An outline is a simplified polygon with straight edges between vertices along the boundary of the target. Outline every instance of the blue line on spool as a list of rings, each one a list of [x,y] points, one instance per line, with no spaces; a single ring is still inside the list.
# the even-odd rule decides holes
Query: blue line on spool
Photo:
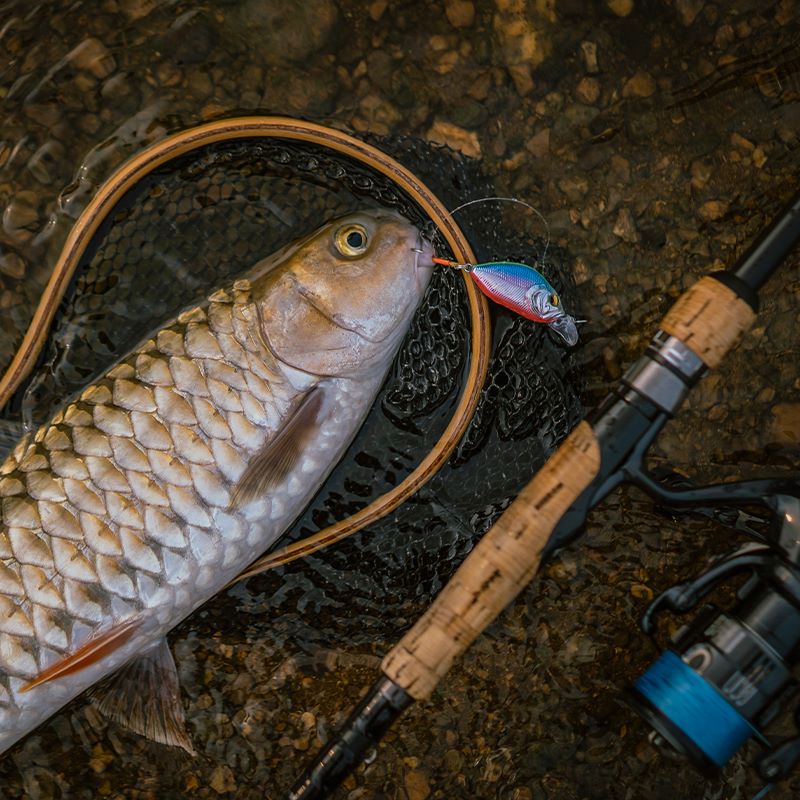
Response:
[[[757,731],[715,688],[671,651],[665,651],[661,656],[635,684],[635,689],[662,714],[676,726],[718,767],[723,767],[750,736],[757,735]]]

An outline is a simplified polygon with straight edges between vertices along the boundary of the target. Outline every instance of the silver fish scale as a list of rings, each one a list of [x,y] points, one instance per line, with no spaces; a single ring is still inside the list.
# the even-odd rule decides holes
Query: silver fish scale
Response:
[[[231,494],[249,459],[276,431],[297,397],[312,384],[294,386],[254,332],[257,323],[247,281],[237,281],[230,290],[216,291],[207,305],[190,309],[120,362],[33,435],[22,440],[0,469],[0,729],[15,739],[14,719],[31,696],[49,689],[48,683],[20,695],[19,688],[114,622],[140,617],[148,629],[120,655],[119,663],[166,631],[224,585],[274,540],[305,504],[366,414],[382,375],[363,381],[327,379],[333,410],[321,425],[314,443],[280,487],[239,511],[228,510]],[[98,679],[97,669],[89,669],[83,678],[64,677],[72,696]],[[118,665],[110,660],[106,672]]]

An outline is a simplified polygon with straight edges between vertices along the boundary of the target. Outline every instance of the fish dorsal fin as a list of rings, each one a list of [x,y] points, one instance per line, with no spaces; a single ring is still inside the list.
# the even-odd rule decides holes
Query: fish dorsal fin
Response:
[[[113,675],[108,682],[91,691],[90,696],[93,704],[103,716],[153,741],[182,748],[191,755],[196,755],[186,728],[184,711],[181,703],[178,676],[173,658],[165,639],[161,639],[156,646],[129,662]]]
[[[141,624],[141,619],[133,618],[105,631],[99,635],[89,640],[76,651],[47,668],[34,679],[22,687],[20,691],[29,691],[35,687],[60,677],[75,673],[95,663],[125,644],[133,635]]]
[[[290,415],[283,428],[264,445],[258,453],[252,458],[234,490],[230,504],[231,508],[240,507],[259,497],[263,497],[266,491],[283,480],[298,460],[306,443],[315,429],[318,414],[322,407],[324,398],[324,389],[316,385],[302,399]]]

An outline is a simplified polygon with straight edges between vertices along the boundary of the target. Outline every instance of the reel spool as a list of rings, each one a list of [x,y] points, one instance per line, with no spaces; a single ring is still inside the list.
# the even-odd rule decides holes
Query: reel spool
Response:
[[[636,682],[628,699],[656,732],[656,740],[689,759],[701,771],[711,774],[722,768],[752,738],[768,750],[756,762],[761,777],[770,783],[786,777],[800,759],[800,736],[772,743],[763,731],[787,705],[798,687],[791,674],[800,659],[800,501],[797,496],[778,496],[774,524],[766,543],[745,545],[719,561],[710,570],[694,580],[673,587],[654,600],[644,616],[642,628],[652,634],[656,615],[664,608],[683,613],[693,609],[704,595],[738,572],[751,571],[751,578],[738,590],[738,602],[728,612],[709,604],[701,609],[694,621],[682,628],[665,651]]]

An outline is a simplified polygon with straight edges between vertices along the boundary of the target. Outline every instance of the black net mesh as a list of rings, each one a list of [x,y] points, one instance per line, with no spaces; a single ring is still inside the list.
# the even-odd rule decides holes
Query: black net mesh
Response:
[[[84,255],[54,323],[47,346],[33,377],[3,411],[6,420],[39,423],[169,317],[280,247],[334,217],[369,205],[394,208],[423,229],[431,223],[416,205],[388,179],[347,158],[305,143],[257,139],[204,147],[148,176],[127,193],[100,228]],[[578,379],[572,356],[544,327],[495,308],[493,351],[489,375],[473,422],[452,460],[413,500],[369,530],[312,557],[258,577],[232,591],[241,610],[268,608],[278,637],[283,619],[293,638],[314,640],[331,625],[341,636],[375,641],[381,620],[391,620],[393,629],[440,588],[477,539],[580,417]],[[441,436],[463,385],[469,346],[469,317],[461,275],[445,268],[437,270],[384,388],[358,437],[315,500],[281,543],[307,535],[364,507],[410,472]],[[569,306],[573,288],[563,253],[551,250],[531,232],[536,218],[510,215],[496,203],[482,203],[459,211],[458,220],[481,261],[505,258],[539,265]],[[372,141],[417,173],[450,208],[495,191],[476,165],[446,149],[409,139]]]

